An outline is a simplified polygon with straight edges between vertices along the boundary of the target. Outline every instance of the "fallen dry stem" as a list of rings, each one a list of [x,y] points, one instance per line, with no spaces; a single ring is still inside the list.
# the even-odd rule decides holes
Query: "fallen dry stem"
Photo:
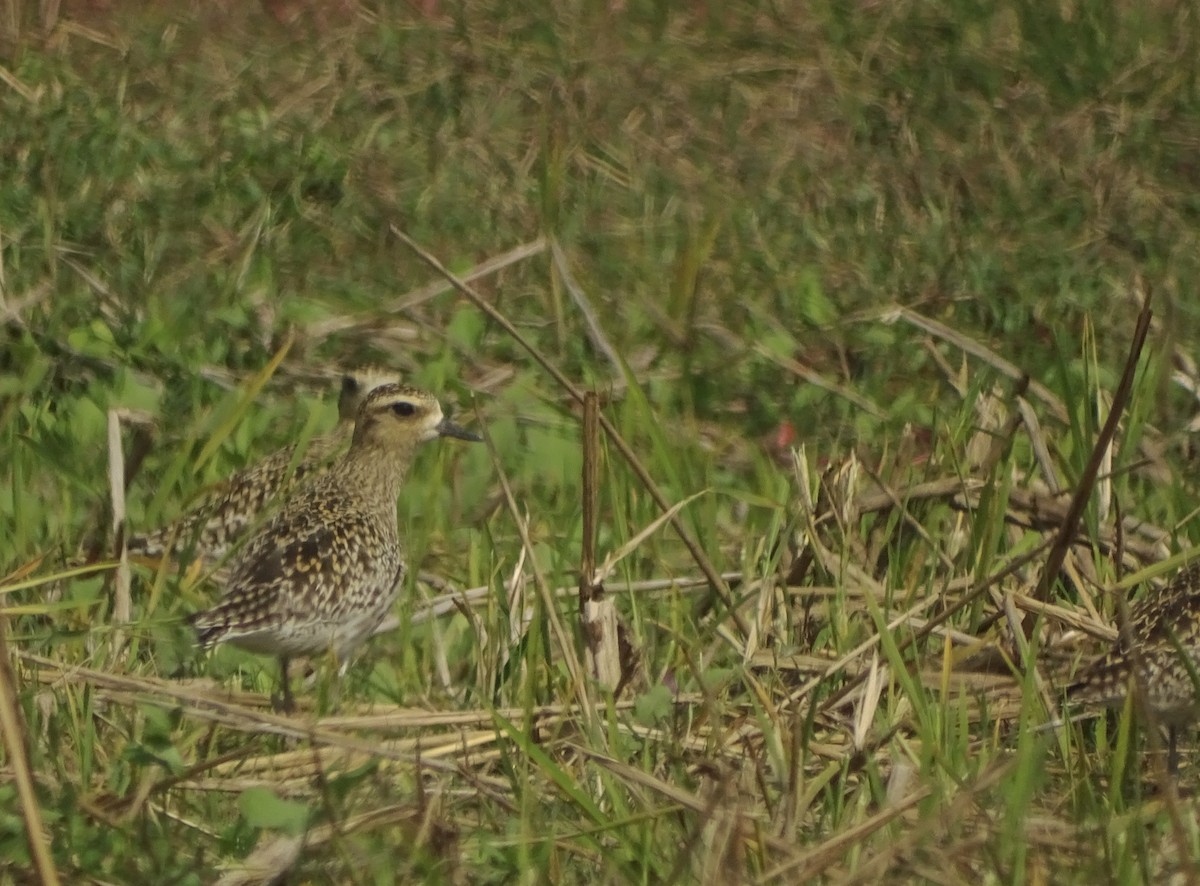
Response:
[[[538,255],[545,251],[546,243],[545,238],[539,237],[482,262],[466,271],[462,276],[463,281],[472,282],[481,279],[519,262]],[[379,313],[365,319],[359,314],[331,318],[308,328],[306,334],[309,340],[319,342],[338,334],[368,328],[378,322]],[[385,307],[381,313],[387,315],[409,311],[453,288],[451,284],[440,280],[407,293]]]
[[[887,312],[885,318],[889,323],[895,319],[901,319],[913,326],[950,343],[964,352],[981,360],[1016,382],[1026,375],[1024,371],[985,346],[954,329],[908,308],[898,307]],[[1061,399],[1039,382],[1030,379],[1029,388],[1051,411],[1057,419],[1065,424],[1069,421],[1068,412]]]
[[[624,367],[618,354],[605,333],[590,300],[571,272],[565,255],[556,239],[550,242],[552,260],[567,291],[576,304],[584,320],[585,329],[595,349],[603,355],[614,368],[616,379],[624,376]]]
[[[973,587],[970,591],[948,606],[911,635],[897,644],[901,654],[924,640],[934,631],[1001,581],[1014,574],[1041,554],[1051,544],[1050,540],[1045,540],[1034,548],[1016,557],[1007,565]],[[856,689],[865,679],[865,673],[861,673],[822,704],[821,711],[832,710],[842,703],[846,695]],[[811,681],[804,688],[811,692],[817,681]],[[869,640],[871,646],[878,642],[879,638],[877,634]],[[861,644],[869,648],[868,644]]]

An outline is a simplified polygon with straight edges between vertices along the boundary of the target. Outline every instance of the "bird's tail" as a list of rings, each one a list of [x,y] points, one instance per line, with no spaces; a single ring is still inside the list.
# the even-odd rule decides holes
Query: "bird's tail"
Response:
[[[147,533],[130,535],[126,541],[126,548],[131,555],[157,559],[164,557],[175,546],[170,542],[173,535],[164,528]]]
[[[219,643],[226,633],[228,629],[223,619],[214,618],[214,610],[204,610],[189,615],[186,619],[190,627],[195,631],[198,644],[203,648],[207,649]]]

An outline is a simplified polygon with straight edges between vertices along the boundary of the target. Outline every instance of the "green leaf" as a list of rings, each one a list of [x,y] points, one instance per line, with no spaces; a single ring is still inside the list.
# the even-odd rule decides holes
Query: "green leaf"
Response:
[[[731,679],[737,672],[731,668],[713,667],[708,669],[701,674],[701,682],[707,691],[711,691],[719,689]]]
[[[147,740],[154,740],[169,741],[173,731],[170,714],[160,706],[149,704],[144,704],[139,706],[144,718],[144,735]]]
[[[172,744],[151,750],[153,757],[173,775],[178,776],[185,772],[188,767],[177,747]]]
[[[445,330],[445,335],[448,341],[470,350],[476,347],[481,339],[485,326],[485,318],[478,310],[472,307],[465,307],[458,310],[451,319]]]
[[[811,325],[821,328],[830,326],[837,320],[837,309],[825,294],[818,276],[815,272],[806,271],[801,274],[800,287],[798,297],[800,312]]]
[[[304,804],[282,798],[269,788],[263,787],[254,787],[246,790],[239,796],[239,803],[244,820],[253,827],[279,830],[294,836],[303,832],[307,825],[309,810]]]
[[[653,725],[669,717],[673,707],[673,694],[670,688],[660,684],[638,697],[634,704],[634,716],[637,722],[646,725]]]

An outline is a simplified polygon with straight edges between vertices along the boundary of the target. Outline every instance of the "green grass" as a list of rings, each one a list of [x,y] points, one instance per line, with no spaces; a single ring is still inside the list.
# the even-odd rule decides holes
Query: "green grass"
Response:
[[[184,17],[134,2],[106,12],[67,9],[47,32],[37,3],[0,5],[0,591],[33,785],[51,859],[64,882],[211,883],[221,868],[273,844],[294,882],[1163,882],[1200,853],[1189,801],[1164,797],[1133,714],[1037,732],[1078,661],[1104,647],[1051,612],[1014,643],[1008,614],[1025,606],[1118,383],[1145,285],[1153,294],[1156,323],[1119,433],[1110,478],[1111,503],[1096,495],[1050,602],[1100,631],[1116,623],[1104,586],[1190,545],[1196,494],[1187,428],[1195,401],[1171,375],[1200,343],[1196,119],[1200,115],[1200,28],[1187,6],[1052,3],[443,3],[432,19],[402,4],[371,4],[339,28],[303,21],[286,28],[257,6],[204,8]],[[112,552],[106,421],[121,409],[126,458],[152,443],[128,490],[128,519],[135,528],[166,521],[205,486],[285,442],[332,424],[336,367],[376,361],[431,389],[486,430],[490,445],[429,447],[398,505],[410,561],[435,583],[410,581],[397,605],[400,627],[373,640],[340,687],[337,708],[288,720],[272,715],[273,663],[230,648],[205,657],[182,619],[221,593],[172,572],[134,567],[131,623],[117,628],[112,573],[59,575],[80,551]],[[583,536],[579,407],[494,320],[449,287],[389,230],[395,224],[458,273],[546,236],[562,250],[546,248],[477,280],[475,287],[576,385],[601,392],[605,414],[671,502],[713,567],[728,574],[739,620],[711,598],[699,565],[670,527],[649,534],[617,563],[606,583],[640,656],[640,674],[619,700],[571,674],[583,655],[576,588]],[[620,549],[661,515],[647,489],[610,441],[601,443],[598,560]],[[16,763],[6,743],[0,772],[0,884],[26,882],[32,866]],[[1018,405],[999,358],[1035,383],[1024,395],[1040,429],[999,436]],[[248,404],[246,391],[288,340],[282,365]],[[1189,734],[1179,788],[1196,792]],[[980,585],[1017,560],[1032,559],[986,591]],[[942,630],[922,626],[967,597]],[[607,345],[589,328],[578,294],[588,301]],[[328,709],[328,680],[303,694]]]

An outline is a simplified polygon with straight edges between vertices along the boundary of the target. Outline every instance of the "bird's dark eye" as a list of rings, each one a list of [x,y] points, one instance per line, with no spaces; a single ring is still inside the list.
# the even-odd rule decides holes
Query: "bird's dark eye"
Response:
[[[342,387],[343,392],[347,394],[352,394],[357,392],[359,385],[357,379],[350,375],[343,376]]]
[[[406,417],[414,415],[415,407],[411,402],[401,401],[402,402],[397,402],[392,405],[392,412],[398,416]]]

